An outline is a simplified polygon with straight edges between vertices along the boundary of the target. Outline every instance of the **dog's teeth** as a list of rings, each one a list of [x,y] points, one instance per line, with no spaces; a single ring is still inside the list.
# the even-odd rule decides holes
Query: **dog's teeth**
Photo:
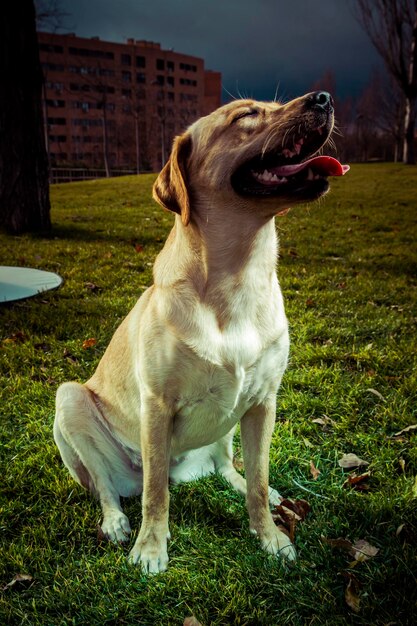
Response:
[[[286,177],[282,177],[280,180],[281,183],[287,182],[288,179]]]
[[[294,149],[297,155],[299,155],[301,150],[301,146],[302,147],[300,142],[299,142],[295,144]]]
[[[279,180],[276,174],[274,174],[271,179],[272,182],[279,182]]]
[[[314,178],[313,172],[310,167],[309,169],[308,167],[307,180],[313,180]]]
[[[318,174],[314,176],[314,180],[316,180],[320,179],[320,175]]]

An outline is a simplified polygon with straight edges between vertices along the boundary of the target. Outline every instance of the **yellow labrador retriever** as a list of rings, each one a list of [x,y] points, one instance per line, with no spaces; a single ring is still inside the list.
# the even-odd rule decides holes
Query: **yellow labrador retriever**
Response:
[[[73,382],[62,384],[57,393],[54,435],[64,462],[74,479],[98,496],[103,511],[102,531],[114,543],[128,539],[130,524],[120,505],[120,498],[142,493],[143,515],[141,529],[128,558],[151,574],[167,568],[169,482],[189,481],[216,471],[246,497],[251,529],[267,552],[295,559],[295,550],[288,537],[275,526],[268,505],[280,502],[280,495],[268,486],[269,450],[275,420],[276,394],[288,360],[289,338],[282,296],[276,275],[277,245],[274,216],[289,205],[315,200],[328,191],[328,175],[342,175],[348,168],[329,156],[315,156],[328,139],[333,127],[333,102],[328,92],[314,92],[285,104],[237,100],[198,120],[174,142],[172,155],[154,184],[153,197],[164,207],[176,213],[175,224],[154,266],[154,282],[116,331],[93,377],[84,385]],[[246,480],[233,467],[232,440],[236,425],[240,422]]]

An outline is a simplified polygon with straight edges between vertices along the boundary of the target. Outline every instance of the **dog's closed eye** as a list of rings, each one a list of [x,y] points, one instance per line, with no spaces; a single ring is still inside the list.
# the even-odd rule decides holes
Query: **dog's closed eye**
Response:
[[[259,110],[254,108],[253,108],[245,110],[239,113],[233,118],[232,123],[233,123],[245,117],[254,116],[260,115],[259,114]]]

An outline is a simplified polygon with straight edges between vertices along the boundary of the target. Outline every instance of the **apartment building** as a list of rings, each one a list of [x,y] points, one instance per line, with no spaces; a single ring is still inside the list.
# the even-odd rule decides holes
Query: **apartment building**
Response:
[[[47,145],[52,165],[68,165],[82,167],[102,167],[109,169],[129,168],[138,171],[158,171],[168,158],[173,138],[195,120],[221,105],[221,72],[205,70],[203,59],[160,48],[159,43],[129,39],[124,44],[103,41],[96,37],[88,39],[69,34],[65,35],[39,32],[38,36],[41,62],[45,78],[44,109]]]

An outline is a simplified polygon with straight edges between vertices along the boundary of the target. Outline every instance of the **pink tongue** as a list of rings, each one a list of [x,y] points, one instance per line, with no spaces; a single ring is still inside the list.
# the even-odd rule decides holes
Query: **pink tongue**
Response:
[[[269,171],[279,176],[291,176],[296,174],[306,168],[311,168],[314,174],[318,174],[326,176],[342,176],[350,169],[350,165],[343,165],[335,158],[327,156],[317,156],[299,164],[280,166]]]

